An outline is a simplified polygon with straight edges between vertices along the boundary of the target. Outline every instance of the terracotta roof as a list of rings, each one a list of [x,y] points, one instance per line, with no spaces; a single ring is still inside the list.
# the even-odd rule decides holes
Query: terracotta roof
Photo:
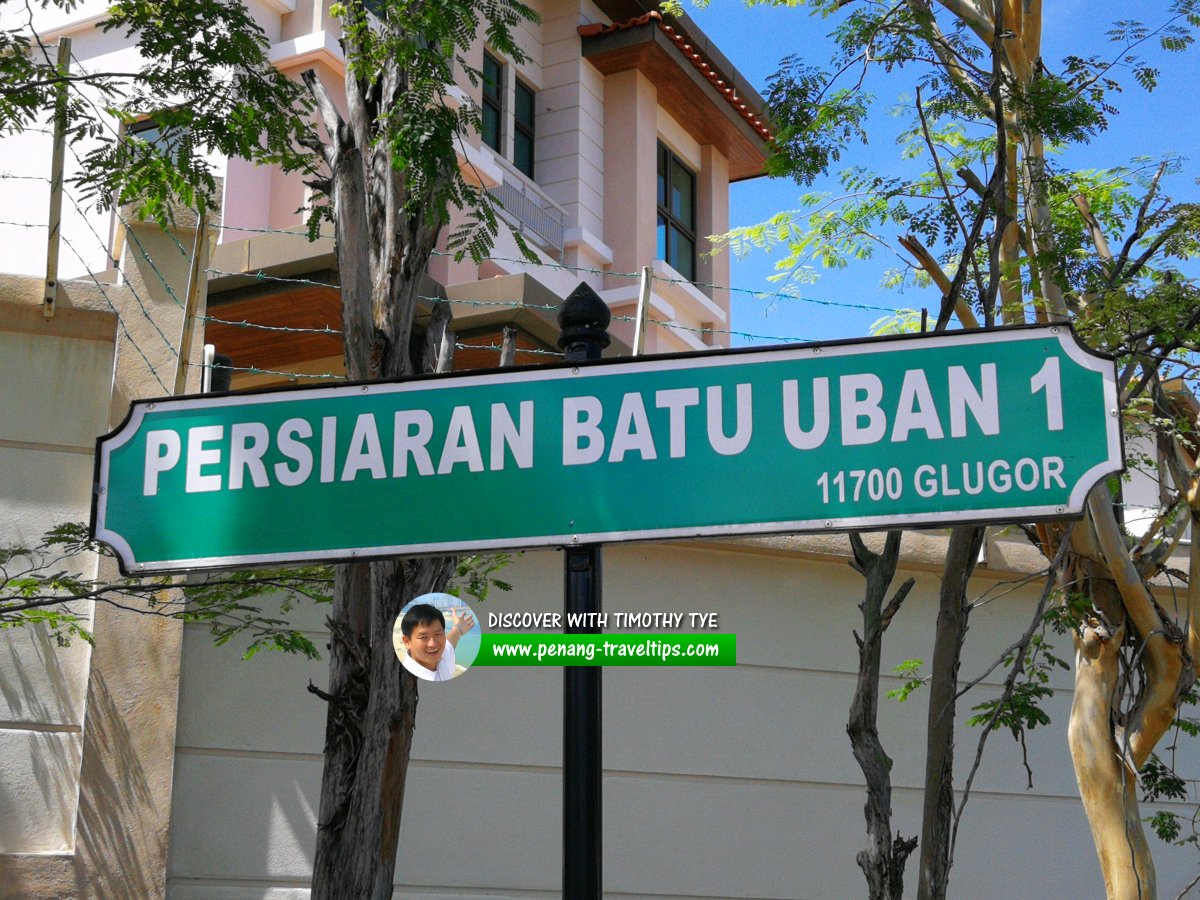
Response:
[[[721,78],[717,70],[708,59],[693,46],[685,32],[675,26],[667,25],[659,11],[651,11],[645,14],[629,20],[609,25],[597,24],[579,25],[577,31],[581,37],[590,37],[642,27],[654,23],[675,45],[692,64],[713,86],[764,141],[771,139],[771,133],[763,118],[752,110],[737,93],[736,89]]]

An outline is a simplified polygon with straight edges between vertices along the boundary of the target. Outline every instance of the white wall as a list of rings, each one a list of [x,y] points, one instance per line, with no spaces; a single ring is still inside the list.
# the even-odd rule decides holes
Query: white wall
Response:
[[[863,792],[844,730],[857,665],[853,637],[862,580],[843,562],[678,545],[606,547],[604,563],[605,610],[719,611],[723,630],[739,634],[735,669],[657,668],[604,670],[604,883],[606,896],[816,898],[863,896],[863,881],[853,857],[864,841]],[[202,627],[189,626],[185,644],[170,855],[170,896],[186,900],[307,897],[321,764],[324,707],[304,687],[325,682],[325,665],[269,654],[241,663],[236,648],[214,649]],[[448,685],[423,685],[400,841],[396,896],[553,897],[560,893],[561,669],[479,668]],[[1054,724],[1029,734],[1036,789],[1027,792],[1019,750],[1006,733],[995,733],[964,821],[951,890],[962,897],[1094,897],[1103,893],[1088,827],[1077,798],[1065,737],[1071,676],[1062,672],[1050,708]],[[895,758],[895,827],[907,835],[919,830],[925,704],[920,692],[903,705],[885,700],[881,712],[882,740]],[[1034,606],[1035,587],[982,606],[973,616],[962,673],[970,679],[1019,632]],[[476,612],[561,610],[561,555],[529,552],[509,572],[517,591],[496,595]],[[884,649],[885,672],[904,659],[931,656],[938,579],[918,571],[918,587],[893,625]],[[1161,888],[1170,897],[1194,874],[1194,854],[1157,849]],[[974,753],[978,730],[962,727],[958,739],[960,780]],[[959,716],[998,689],[995,677],[963,701]],[[322,611],[309,609],[300,618],[320,646]],[[978,577],[976,594],[997,582]],[[908,867],[910,889],[916,884],[915,858]]]

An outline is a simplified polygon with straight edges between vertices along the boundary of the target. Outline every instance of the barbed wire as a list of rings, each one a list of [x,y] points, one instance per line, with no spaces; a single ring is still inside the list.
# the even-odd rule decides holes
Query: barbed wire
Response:
[[[549,356],[561,359],[565,354],[561,352],[543,349],[529,348],[519,348],[514,348],[515,354],[523,354],[543,356]],[[481,344],[455,343],[456,349],[469,349],[501,352],[504,348],[500,345],[494,344]]]
[[[248,373],[254,375],[271,375],[285,377],[292,380],[299,379],[347,380],[345,375],[339,375],[334,373],[312,374],[274,370],[251,366],[247,367],[241,367],[232,365],[213,363],[209,368],[216,370],[224,370]]]
[[[140,309],[143,315],[151,324],[172,354],[178,357],[178,351],[171,340],[166,336],[150,313],[145,302],[135,288],[131,281],[125,276],[124,285],[130,292]],[[104,241],[95,229],[90,220],[83,212],[74,198],[69,192],[63,191],[96,239],[107,256],[108,251]],[[81,263],[87,268],[90,276],[91,271],[89,266],[80,259]],[[119,266],[116,271],[120,272]]]
[[[304,238],[307,242],[308,238],[308,230],[300,231],[295,230],[266,227],[242,226],[223,223],[218,227],[222,230],[236,231],[238,232],[260,234],[274,234]],[[332,234],[319,234],[317,239],[326,238],[333,238]]]
[[[199,320],[228,326],[276,332],[315,334],[322,334],[340,336],[344,332],[340,330],[331,328],[327,326],[323,328],[310,328],[269,325],[249,322],[245,320],[239,321],[233,321],[211,316],[197,316]]]
[[[75,91],[92,109],[96,114],[96,119],[110,131],[115,139],[121,140],[126,136],[109,122],[110,117],[106,111],[97,106],[96,102],[83,91],[81,84],[74,82],[68,82],[68,88]],[[186,258],[190,258],[190,254],[174,233],[169,230],[163,229],[167,235]],[[91,74],[72,51],[71,58],[81,74],[87,75]],[[113,211],[120,223],[131,233],[128,222],[121,215],[119,210],[115,206]],[[75,151],[73,145],[68,145],[77,161],[82,167],[82,163]]]
[[[683,278],[677,278],[651,273],[651,279],[660,283],[676,285],[685,285],[753,296],[762,299],[787,300],[831,307],[853,309],[865,311],[895,313],[897,308],[892,306],[868,304],[803,296],[778,290],[745,288]],[[641,272],[623,272],[542,260],[531,261],[527,259],[490,255],[488,259],[501,262],[603,276],[636,279],[641,279]],[[222,229],[258,234],[276,234],[307,239],[307,233],[276,228],[222,225]],[[432,255],[447,258],[454,258],[453,252],[434,250]],[[256,273],[218,272],[210,269],[214,274],[252,276]],[[320,286],[337,287],[324,283],[314,283]]]
[[[778,343],[802,342],[806,339],[793,335],[789,336],[757,333],[743,330],[691,326],[659,319],[648,319],[647,323],[671,331],[681,331],[703,336],[724,335],[752,341],[766,341]],[[444,303],[482,308],[525,309],[557,312],[559,307],[554,305],[466,298],[446,298],[419,294],[417,299],[432,303]],[[201,320],[233,327],[283,333],[341,335],[341,330],[329,327],[311,328],[262,324],[245,320],[237,321],[211,316],[199,316]],[[321,287],[340,290],[339,284],[304,278],[270,275],[262,271],[246,272],[233,272],[212,268],[204,270],[209,274],[233,277],[245,277],[260,281]],[[630,315],[619,315],[611,320],[618,322],[635,322],[637,317]],[[23,225],[0,221],[0,224]],[[479,349],[496,349],[480,345]],[[552,351],[545,351],[554,356]]]
[[[699,335],[725,335],[747,339],[783,343],[802,342],[806,339],[795,336],[768,335],[739,330],[691,326],[659,319],[647,319],[648,323],[670,330],[683,331]],[[425,302],[510,309],[527,309],[558,312],[559,306],[545,304],[530,304],[517,301],[503,301],[461,298],[445,298],[418,294],[417,299]],[[289,283],[340,289],[340,285],[303,278],[268,275],[260,271],[241,273],[209,268],[205,271],[211,274],[236,277],[240,276],[276,283]],[[312,329],[283,326],[269,326],[246,321],[238,322],[210,319],[234,327],[256,328],[282,332],[340,334],[341,330],[329,329]],[[613,321],[624,322],[636,322],[636,316],[613,316]]]
[[[659,284],[686,285],[712,290],[724,290],[765,299],[782,298],[832,307],[888,312],[895,312],[893,307],[851,303],[722,285],[651,273],[650,278]],[[801,339],[795,336],[768,335],[741,330],[694,326],[652,318],[647,323],[666,330],[700,335],[706,341],[716,335],[735,337],[749,341],[791,342]],[[496,255],[489,257],[497,262],[607,277],[641,279],[642,271],[625,272],[539,259],[514,258]],[[309,278],[272,275],[260,270],[252,272],[233,272],[209,267],[205,274],[221,277],[241,277],[264,282],[301,285],[340,290],[339,284]],[[201,320],[227,326],[279,333],[341,335],[340,330],[329,327],[307,328],[228,320],[213,316],[201,316]],[[182,302],[148,250],[119,210],[113,210],[117,220],[124,226],[127,237],[158,278],[176,305],[182,307]],[[455,299],[424,297],[427,302],[446,302],[457,305],[558,312],[556,305],[463,298]],[[280,235],[309,239],[308,232],[287,229],[221,224],[218,228],[235,232]],[[110,120],[111,116],[77,85],[70,86],[94,110],[104,127],[118,140],[125,136]],[[129,284],[141,310],[173,354],[179,353],[150,315],[143,300]],[[67,195],[101,246],[107,246],[73,196]],[[188,250],[169,229],[168,234],[184,258],[189,256]],[[256,372],[291,377],[295,374],[254,368]],[[560,356],[553,351],[523,350],[517,352]],[[613,321],[634,322],[634,316],[615,316]],[[493,350],[495,345],[465,345],[461,346]],[[16,222],[0,222],[15,227],[38,227]],[[450,251],[434,251],[435,256],[454,257]],[[83,162],[72,146],[72,154],[81,166]],[[86,72],[86,67],[76,58],[80,70]],[[29,180],[50,180],[29,175]],[[253,367],[234,369],[250,372]]]
[[[251,272],[234,272],[211,268],[206,268],[205,273],[212,275],[231,277],[245,277],[260,281],[298,284],[335,289],[340,291],[342,285],[335,283],[323,282],[296,277],[273,276],[259,270]]]
[[[517,308],[557,312],[560,307],[546,304],[531,304],[515,301],[500,301],[486,300],[441,298],[428,296],[417,296],[418,300],[435,303],[444,302],[453,305],[464,305],[478,307],[488,307]]]
[[[124,228],[125,235],[132,240],[138,251],[158,278],[169,295],[178,307],[183,308],[183,304],[178,297],[170,284],[137,236],[135,231],[121,215],[119,209],[114,205],[113,213]],[[90,219],[70,192],[64,190],[63,192],[71,202],[76,211],[88,226],[108,257],[112,259],[107,243],[96,231]],[[67,145],[78,165],[83,166],[83,162],[72,145]],[[118,271],[122,271],[119,260],[111,260]],[[163,232],[174,238],[169,229],[163,228]],[[175,243],[182,249],[176,238]],[[122,276],[129,280],[123,271]]]
[[[143,315],[160,337],[169,351],[177,357],[178,353],[172,342],[163,332],[146,307],[145,303],[130,282],[126,281],[125,285],[137,303]],[[101,290],[106,300],[116,313],[117,308],[104,290],[100,281],[96,278],[91,266],[65,234],[60,234],[60,240],[66,243],[80,263],[86,274]],[[29,229],[48,228],[46,223],[22,223],[0,220],[0,225],[4,225]],[[88,225],[94,236],[99,237],[94,228],[80,210],[73,197],[67,192],[67,196]],[[126,328],[126,334],[157,378],[157,373],[138,345],[134,342]],[[165,388],[160,378],[159,384]]]
[[[10,132],[10,136],[25,134],[40,134],[53,136],[55,134],[54,130],[50,128],[30,127],[25,127],[15,126],[13,131]]]

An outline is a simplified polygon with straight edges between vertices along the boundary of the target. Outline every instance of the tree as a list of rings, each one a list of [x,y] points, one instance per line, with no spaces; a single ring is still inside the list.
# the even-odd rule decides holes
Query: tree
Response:
[[[494,49],[518,62],[524,59],[512,31],[535,15],[518,0],[421,0],[417,2],[348,0],[332,9],[344,25],[346,116],[342,115],[315,71],[305,72],[302,87],[281,76],[268,62],[266,37],[237,0],[171,0],[166,4],[119,0],[100,27],[130,32],[146,64],[136,71],[70,75],[58,70],[48,50],[20,32],[0,37],[0,130],[23,130],[36,120],[62,85],[86,83],[124,121],[152,112],[162,131],[158,142],[106,136],[87,100],[72,93],[68,113],[71,135],[91,137],[99,146],[85,157],[84,184],[100,204],[138,202],[140,214],[168,220],[179,203],[205,213],[213,207],[217,184],[203,157],[213,151],[303,171],[325,199],[313,212],[313,232],[323,216],[333,222],[341,282],[346,371],[351,379],[399,378],[422,370],[424,358],[445,369],[450,358],[413,340],[418,294],[431,254],[453,208],[467,211],[465,225],[450,236],[450,248],[481,260],[498,229],[492,198],[466,181],[458,168],[456,144],[480,126],[477,109],[447,102],[444,93],[460,71],[477,84],[480,74],[464,55],[481,34]],[[337,566],[331,616],[330,680],[326,689],[309,687],[329,703],[313,885],[313,897],[390,897],[417,696],[417,681],[399,666],[390,634],[398,611],[412,597],[445,588],[457,561],[443,556]],[[324,134],[309,126],[308,113],[317,109]]]
[[[314,182],[330,201],[324,209],[333,219],[341,278],[346,370],[351,379],[397,378],[420,371],[422,351],[411,346],[421,280],[452,207],[472,211],[465,228],[452,235],[450,244],[481,259],[497,230],[489,195],[467,183],[458,168],[455,143],[479,125],[478,112],[469,105],[455,107],[443,102],[443,90],[454,81],[456,62],[474,81],[480,74],[462,56],[483,26],[490,46],[518,61],[525,58],[511,35],[517,23],[534,15],[516,0],[401,2],[369,5],[354,1],[340,6],[347,59],[345,86],[348,114],[343,118],[314,71],[303,75],[316,100],[328,138],[305,140],[322,157],[327,172]],[[323,696],[329,703],[313,885],[313,897],[390,897],[418,692],[416,678],[403,669],[391,645],[392,623],[411,598],[444,589],[456,563],[452,558],[436,557],[339,565],[331,627],[330,682]]]
[[[1121,72],[1130,72],[1141,87],[1153,90],[1160,73],[1137,56],[1137,46],[1155,40],[1164,51],[1186,51],[1200,22],[1200,8],[1190,0],[1171,3],[1166,22],[1152,28],[1133,21],[1118,22],[1110,33],[1116,48],[1111,58],[1069,56],[1054,68],[1042,56],[1042,3],[1037,0],[905,0],[895,3],[813,0],[807,4],[816,14],[837,16],[835,58],[821,68],[790,57],[770,86],[768,98],[778,137],[771,170],[810,183],[837,163],[850,140],[867,140],[865,79],[872,68],[917,70],[913,126],[902,136],[909,158],[925,160],[932,168],[909,178],[885,178],[857,168],[842,175],[845,197],[804,197],[805,208],[723,237],[736,250],[783,245],[789,253],[778,265],[787,273],[810,262],[837,267],[892,242],[913,261],[891,281],[935,289],[936,329],[1025,323],[1071,322],[1083,340],[1118,357],[1123,424],[1162,460],[1163,506],[1142,535],[1122,527],[1119,482],[1099,485],[1089,498],[1083,522],[1025,526],[1046,557],[1058,602],[1051,621],[1071,634],[1076,650],[1076,697],[1068,731],[1072,755],[1110,898],[1154,897],[1153,866],[1138,807],[1137,773],[1157,765],[1152,752],[1172,726],[1196,676],[1198,640],[1187,611],[1200,597],[1197,544],[1193,542],[1188,574],[1173,570],[1170,557],[1186,526],[1200,521],[1200,480],[1195,441],[1197,417],[1188,389],[1197,385],[1200,320],[1197,286],[1181,266],[1196,255],[1196,206],[1163,197],[1161,179],[1174,163],[1071,173],[1055,164],[1047,148],[1084,143],[1108,125]],[[931,676],[924,811],[920,845],[919,897],[945,897],[963,799],[956,808],[952,787],[954,703],[962,693],[957,672],[971,606],[966,591],[981,536],[977,528],[954,528],[949,539]],[[907,845],[889,835],[887,766],[862,757],[862,694],[877,696],[878,662],[871,642],[890,619],[878,602],[895,572],[894,553],[868,559],[856,541],[856,563],[868,577],[859,686],[851,716],[852,740],[868,780],[870,846],[863,861],[872,897],[899,896],[896,867]],[[1011,667],[1001,696],[977,711],[985,733],[1006,726],[1017,736],[1047,720],[1035,703],[1045,692],[1045,666],[1056,664],[1036,620],[1005,654]],[[1155,600],[1154,586],[1167,577],[1187,579],[1187,600],[1171,611]]]

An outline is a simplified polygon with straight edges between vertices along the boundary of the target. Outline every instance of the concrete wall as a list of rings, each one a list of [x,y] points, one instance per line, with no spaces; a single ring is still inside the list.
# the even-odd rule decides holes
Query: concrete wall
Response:
[[[853,857],[864,841],[863,790],[844,730],[857,665],[853,637],[862,580],[832,554],[845,550],[836,538],[806,552],[783,540],[742,545],[613,545],[604,551],[604,607],[608,611],[716,611],[723,631],[738,633],[738,665],[732,669],[678,668],[604,670],[604,883],[606,896],[812,898],[864,896],[863,880]],[[242,663],[236,647],[215,649],[202,627],[186,627],[167,895],[183,900],[307,897],[321,764],[324,706],[304,690],[308,680],[324,684],[325,665],[267,653]],[[561,669],[476,667],[449,685],[422,685],[396,876],[397,897],[555,897],[560,893]],[[1071,694],[1069,673],[1060,673],[1050,708],[1054,724],[1029,734],[1035,789],[1027,790],[1020,750],[1006,733],[994,734],[964,819],[951,887],[955,897],[1100,897],[1102,885],[1064,739]],[[895,827],[910,835],[919,829],[924,699],[920,691],[905,704],[883,701],[880,731],[895,762]],[[1005,575],[987,570],[971,584],[974,595],[990,589],[1002,596],[974,612],[962,674],[972,679],[1022,630],[1035,602],[1037,585],[1006,593]],[[919,582],[884,643],[885,672],[906,658],[930,658],[936,607],[938,539],[913,538],[908,569]],[[517,588],[476,607],[476,611],[561,611],[562,556],[554,552],[528,553],[504,574]],[[1173,896],[1195,872],[1194,853],[1156,848],[1163,896]],[[959,784],[974,752],[978,730],[962,727],[959,736]],[[302,627],[322,646],[322,609],[299,611]],[[997,676],[964,698],[959,713],[998,692]],[[992,559],[1029,558],[1018,543],[992,546]]]
[[[0,632],[0,897],[154,897],[164,893],[181,627],[177,621],[151,614],[137,598],[117,598],[118,604],[78,605],[97,640],[95,650],[77,638],[68,649],[58,648],[43,629],[32,626]],[[89,519],[95,439],[125,417],[131,398],[169,394],[174,381],[187,263],[173,238],[149,226],[133,226],[122,268],[127,278],[120,284],[94,279],[61,282],[56,316],[43,319],[41,279],[4,276],[0,283],[0,546],[34,543],[49,525]],[[64,562],[63,567],[111,584],[120,577],[112,560],[86,558]],[[187,387],[197,389],[200,368],[193,368]],[[175,236],[189,246],[193,231]],[[198,344],[190,357],[194,366],[201,358]]]
[[[8,278],[0,282],[0,545],[34,547],[52,525],[88,520],[95,436],[107,430],[116,320],[111,313],[65,306],[53,320],[42,318],[40,280]],[[0,810],[0,854],[70,852],[74,847],[86,688],[91,657],[90,646],[78,637],[61,649],[45,627],[33,627],[0,630]],[[70,562],[88,575],[96,572],[96,560],[89,555]],[[93,604],[82,600],[72,608],[90,626]]]

